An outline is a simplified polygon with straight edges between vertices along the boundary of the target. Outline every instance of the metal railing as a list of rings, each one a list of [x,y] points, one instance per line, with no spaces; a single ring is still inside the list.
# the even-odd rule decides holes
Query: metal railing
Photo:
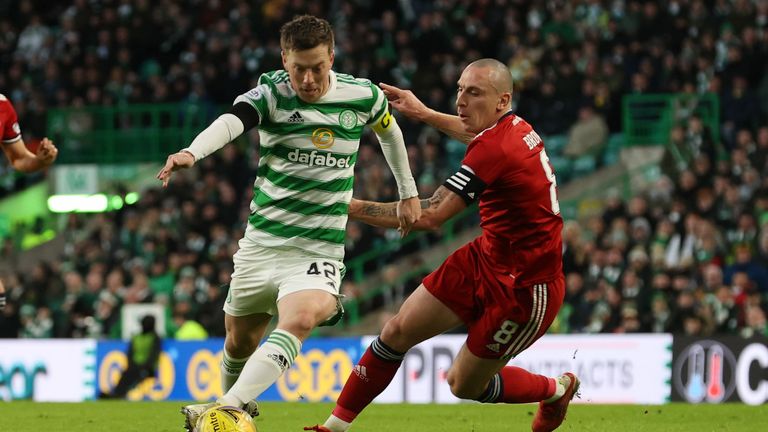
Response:
[[[183,103],[171,104],[139,104],[107,106],[69,107],[65,109],[53,109],[49,111],[47,119],[47,133],[60,149],[58,163],[64,164],[73,163],[131,163],[157,161],[163,161],[167,155],[185,146],[221,112],[221,107],[208,104]]]
[[[717,151],[718,157],[722,159],[727,157],[720,141],[720,105],[718,96],[714,93],[698,94],[677,93],[673,94],[650,94],[624,95],[622,102],[623,130],[625,145],[631,146],[638,145],[660,145],[669,146],[671,129],[677,125],[684,125],[693,115],[698,116],[709,130]]]

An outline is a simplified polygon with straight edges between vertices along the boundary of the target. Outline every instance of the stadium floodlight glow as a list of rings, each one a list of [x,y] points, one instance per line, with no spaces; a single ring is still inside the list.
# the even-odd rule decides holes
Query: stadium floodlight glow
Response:
[[[48,209],[54,213],[96,213],[105,212],[122,209],[124,205],[131,205],[136,203],[140,197],[137,192],[131,192],[126,194],[124,198],[119,195],[95,194],[90,195],[80,194],[67,194],[53,195],[47,199]]]
[[[103,212],[107,211],[109,204],[107,195],[103,194],[94,194],[92,195],[54,195],[48,198],[48,207],[51,212],[58,213],[67,213],[76,212],[80,213],[93,212]]]
[[[130,192],[125,195],[125,200],[124,200],[126,205],[131,205],[135,204],[138,200],[140,195],[136,192]]]
[[[118,210],[122,208],[124,202],[123,200],[120,196],[116,195],[112,195],[109,200],[109,205],[110,203],[109,209],[114,210]]]

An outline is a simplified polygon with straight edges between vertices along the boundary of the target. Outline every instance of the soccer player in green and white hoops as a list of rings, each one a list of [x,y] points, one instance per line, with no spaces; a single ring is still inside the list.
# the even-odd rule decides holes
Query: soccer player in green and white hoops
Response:
[[[222,365],[222,384],[225,394],[213,404],[190,405],[183,408],[187,429],[192,429],[201,413],[216,403],[241,407],[255,415],[255,399],[289,368],[300,351],[302,342],[317,325],[336,323],[342,314],[339,292],[343,271],[344,239],[348,208],[352,195],[354,166],[363,129],[366,124],[374,130],[397,183],[401,200],[398,207],[401,233],[407,233],[421,214],[416,186],[409,166],[402,132],[388,110],[388,103],[381,90],[370,81],[332,72],[334,40],[332,28],[326,20],[310,16],[299,16],[281,27],[282,70],[262,74],[257,87],[236,98],[230,111],[222,115],[196,137],[190,146],[170,156],[157,176],[166,186],[173,171],[189,167],[253,127],[258,127],[261,153],[247,230],[234,257],[234,270],[225,307],[226,337]],[[279,317],[277,327],[258,348],[270,320],[277,313]]]

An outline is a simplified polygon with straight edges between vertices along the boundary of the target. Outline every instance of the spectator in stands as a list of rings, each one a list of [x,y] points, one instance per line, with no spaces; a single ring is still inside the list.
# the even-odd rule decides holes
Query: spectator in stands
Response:
[[[208,332],[205,327],[193,319],[194,315],[193,310],[189,301],[181,301],[176,303],[173,314],[173,322],[176,329],[173,337],[178,340],[204,340],[208,338]]]
[[[578,119],[571,127],[568,133],[568,141],[563,151],[564,155],[571,158],[577,158],[587,155],[597,155],[602,149],[608,138],[608,127],[603,115],[595,111],[591,105],[584,105],[579,110]]]

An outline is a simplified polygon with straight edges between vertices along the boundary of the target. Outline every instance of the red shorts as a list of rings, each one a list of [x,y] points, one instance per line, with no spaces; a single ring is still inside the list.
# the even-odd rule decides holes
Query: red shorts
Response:
[[[565,283],[563,275],[553,280],[524,286],[517,286],[514,277],[491,270],[481,259],[478,239],[453,252],[440,267],[422,281],[428,291],[447,306],[462,319],[468,328],[467,346],[471,353],[481,358],[496,359],[500,358],[509,359],[519,354],[544,334],[555,318],[563,302]]]

